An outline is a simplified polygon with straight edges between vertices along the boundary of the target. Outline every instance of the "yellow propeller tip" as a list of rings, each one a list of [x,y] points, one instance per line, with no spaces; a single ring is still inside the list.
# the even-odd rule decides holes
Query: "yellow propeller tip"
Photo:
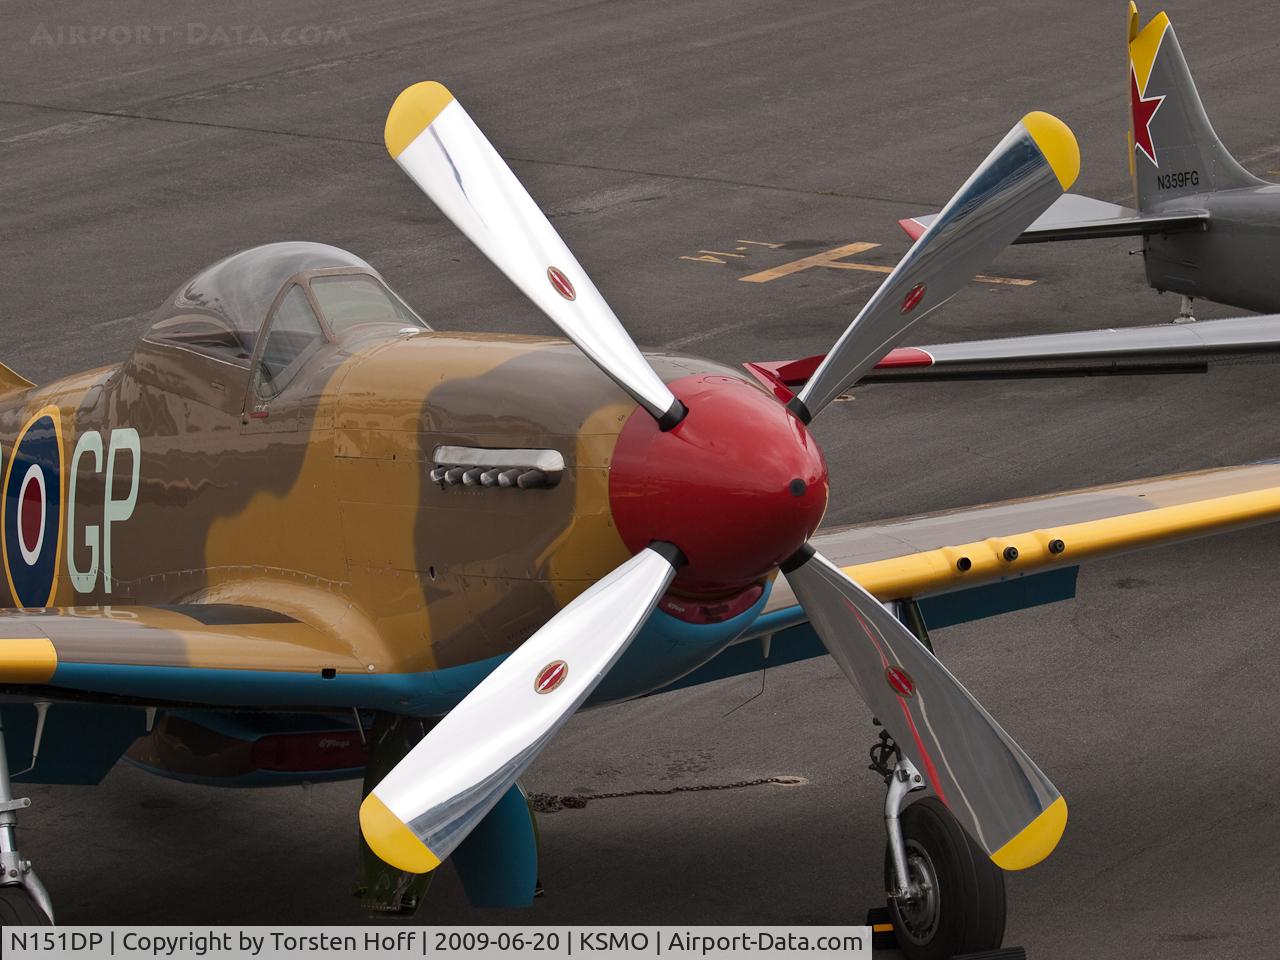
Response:
[[[389,154],[395,159],[425,130],[454,98],[447,88],[435,81],[425,81],[414,84],[402,91],[393,104],[388,114],[384,131],[384,138]]]
[[[1037,145],[1057,176],[1064,192],[1074,183],[1080,171],[1080,152],[1075,136],[1065,123],[1053,115],[1039,111],[1034,111],[1022,117],[1022,123]]]
[[[1065,799],[1059,796],[1053,803],[991,856],[991,860],[1003,870],[1010,871],[1026,869],[1042,861],[1055,849],[1064,832],[1068,814]]]
[[[412,873],[427,873],[440,865],[440,860],[375,794],[370,794],[362,802],[359,813],[361,828],[365,840],[376,855],[389,864],[401,870]]]

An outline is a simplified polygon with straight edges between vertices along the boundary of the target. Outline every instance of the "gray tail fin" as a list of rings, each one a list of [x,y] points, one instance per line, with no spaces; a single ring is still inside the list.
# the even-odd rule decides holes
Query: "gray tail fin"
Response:
[[[1209,121],[1167,14],[1161,12],[1139,31],[1136,4],[1129,3],[1130,118],[1130,163],[1137,209],[1145,212],[1170,199],[1263,183],[1247,172],[1225,149]]]

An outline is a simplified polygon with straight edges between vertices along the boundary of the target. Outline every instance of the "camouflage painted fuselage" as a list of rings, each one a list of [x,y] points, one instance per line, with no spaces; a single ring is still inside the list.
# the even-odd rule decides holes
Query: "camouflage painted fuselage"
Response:
[[[89,608],[213,604],[270,609],[332,636],[336,672],[415,673],[481,661],[510,651],[573,597],[628,556],[611,517],[608,489],[612,448],[635,405],[571,345],[557,340],[375,330],[352,341],[327,344],[283,393],[266,403],[253,402],[246,370],[144,339],[127,362],[10,395],[0,414],[0,440],[5,456],[5,606]],[[556,450],[565,461],[562,479],[550,488],[528,488],[432,483],[433,452],[441,446]],[[732,370],[677,357],[652,358],[664,378],[710,373],[742,379]],[[252,642],[236,656],[242,668],[288,669],[273,646],[270,664],[257,662]],[[49,491],[43,504],[19,475],[38,461]],[[52,573],[43,579],[25,562],[37,539],[42,558],[55,551]],[[199,650],[188,644],[183,666],[199,666]],[[140,662],[156,663],[155,649],[138,651]],[[45,529],[32,534],[37,512]]]
[[[730,368],[679,356],[651,355],[648,361],[694,411],[669,433],[567,340],[434,332],[357,256],[319,244],[282,242],[234,254],[184,282],[160,308],[128,360],[38,387],[0,366],[0,616],[5,640],[0,717],[21,743],[34,743],[32,701],[57,700],[35,778],[95,783],[123,752],[156,772],[215,783],[359,774],[359,749],[324,751],[379,713],[428,718],[445,715],[511,652],[575,597],[656,539],[676,543],[687,561],[618,664],[593,692],[592,703],[626,699],[663,687],[711,659],[746,629],[764,607],[777,566],[816,530],[828,497],[825,463],[802,424],[762,386]],[[723,444],[726,432],[748,434],[752,443]]]

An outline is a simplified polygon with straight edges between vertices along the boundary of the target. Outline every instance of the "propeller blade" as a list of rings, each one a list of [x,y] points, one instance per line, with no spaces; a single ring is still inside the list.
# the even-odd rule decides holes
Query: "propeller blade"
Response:
[[[1012,242],[1074,182],[1079,170],[1079,150],[1070,128],[1048,113],[1032,112],[1023,117],[969,178],[868,301],[789,406],[807,424],[829,403],[876,365],[909,328],[956,293],[1001,250]]]
[[[659,421],[665,431],[683,419],[684,408],[644,358],[594,284],[519,181],[452,94],[438,82],[420,82],[403,91],[392,106],[385,125],[385,142],[390,155],[453,223],[605,373]]]
[[[484,817],[603,678],[638,633],[684,559],[679,551],[669,544],[655,543],[630,559],[571,602],[508,657],[429,732],[367,796],[360,807],[361,830],[371,849],[384,861],[402,870],[421,874],[437,867]]]
[[[1065,828],[1068,807],[1058,790],[993,718],[889,610],[824,557],[807,545],[782,569],[823,644],[912,763],[925,775],[929,785],[996,865],[1008,871],[1035,865],[1053,851]]]

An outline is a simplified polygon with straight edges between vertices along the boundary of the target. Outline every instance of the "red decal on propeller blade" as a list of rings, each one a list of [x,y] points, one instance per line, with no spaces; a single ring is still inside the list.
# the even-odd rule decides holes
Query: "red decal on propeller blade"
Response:
[[[886,680],[891,688],[900,696],[906,698],[912,697],[915,692],[914,681],[908,673],[899,667],[890,666],[885,669]]]
[[[563,272],[556,267],[552,266],[547,269],[547,276],[552,285],[559,294],[565,299],[571,301],[576,300],[576,292],[572,284]]]
[[[567,677],[568,669],[567,663],[562,660],[557,660],[548,664],[540,671],[535,679],[535,691],[539,694],[547,694],[558,688]]]
[[[910,289],[904,298],[899,313],[906,314],[913,311],[925,294],[926,288],[924,283],[918,283]]]

